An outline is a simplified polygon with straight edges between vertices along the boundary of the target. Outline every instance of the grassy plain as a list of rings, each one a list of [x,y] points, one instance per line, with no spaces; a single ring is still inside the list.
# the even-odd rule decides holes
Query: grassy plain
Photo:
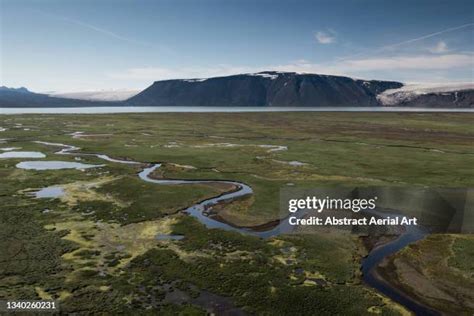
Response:
[[[412,297],[416,298],[423,303],[447,314],[460,315],[471,315],[474,311],[474,280],[473,276],[474,268],[473,262],[474,254],[474,235],[432,235],[421,241],[407,247],[387,260],[380,269],[382,273],[390,278],[396,284]]]
[[[200,200],[220,194],[229,188],[213,185],[188,185],[160,186],[140,181],[136,175],[144,166],[158,162],[164,163],[153,176],[159,178],[240,180],[253,188],[255,195],[219,208],[219,215],[236,225],[253,226],[279,218],[279,189],[290,184],[305,187],[328,185],[365,185],[466,187],[474,185],[474,114],[408,113],[161,113],[156,114],[84,115],[35,115],[1,116],[0,147],[19,147],[23,150],[36,150],[47,154],[46,160],[75,161],[75,157],[53,154],[59,148],[33,143],[38,140],[78,146],[83,153],[103,153],[112,157],[141,161],[143,165],[127,165],[109,162],[104,167],[84,170],[61,170],[39,171],[16,169],[15,164],[26,159],[0,159],[0,250],[0,298],[23,299],[51,297],[59,300],[64,312],[131,312],[133,308],[166,314],[199,314],[219,310],[209,303],[211,297],[228,311],[264,314],[368,314],[372,313],[399,314],[401,309],[360,283],[360,260],[366,251],[359,240],[350,234],[281,236],[266,240],[218,230],[210,230],[178,211]],[[437,246],[429,248],[453,268],[462,271],[472,283],[472,238],[461,239],[454,244],[440,237]],[[26,191],[59,184],[66,192],[60,199],[34,199]],[[154,235],[171,233],[183,235],[183,240],[157,240]],[[81,156],[81,162],[103,164],[103,159]],[[457,255],[441,251],[448,244]]]

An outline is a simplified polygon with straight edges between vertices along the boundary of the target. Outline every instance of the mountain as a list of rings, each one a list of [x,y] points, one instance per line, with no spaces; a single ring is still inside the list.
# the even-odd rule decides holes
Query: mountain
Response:
[[[400,88],[387,90],[378,95],[377,99],[385,106],[414,107],[439,108],[474,108],[474,83],[458,83],[454,84],[418,84],[406,85]]]
[[[119,106],[123,104],[117,102],[93,101],[71,99],[51,97],[45,94],[34,93],[24,88],[9,88],[2,86],[0,89],[0,107],[77,107],[100,106]]]
[[[121,101],[126,100],[140,92],[140,90],[117,89],[113,90],[88,91],[74,92],[69,92],[59,93],[55,92],[51,93],[48,93],[49,96],[62,98],[83,100],[96,101]]]
[[[24,87],[16,88],[9,88],[5,86],[0,86],[0,93],[3,92],[10,92],[27,93],[31,93],[28,89]]]
[[[167,80],[155,82],[148,88],[126,101],[129,105],[140,106],[231,106],[312,107],[351,106],[379,106],[380,102],[375,97],[387,89],[401,88],[404,84],[397,82],[353,79],[348,77],[284,72],[267,71],[253,74],[245,74],[204,79]]]
[[[187,79],[156,81],[148,88],[126,100],[127,96],[135,94],[137,91],[123,90],[53,94],[41,94],[31,92],[25,88],[15,88],[0,87],[0,107],[73,107],[108,106],[214,106],[295,107],[381,107],[385,106],[396,107],[457,108],[474,108],[474,83],[423,85],[403,84],[399,82],[353,79],[349,77],[267,71],[265,72],[201,79]]]

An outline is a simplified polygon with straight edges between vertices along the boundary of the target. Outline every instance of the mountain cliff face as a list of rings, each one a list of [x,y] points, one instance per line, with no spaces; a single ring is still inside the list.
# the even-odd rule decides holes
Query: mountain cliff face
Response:
[[[399,88],[404,85],[398,82],[357,80],[346,77],[310,74],[305,74],[274,72],[260,72],[262,73],[236,75],[232,76],[203,79],[173,80],[158,81],[140,93],[126,101],[129,105],[140,106],[234,106],[309,107],[356,106],[379,106],[380,103],[375,96],[386,90]]]

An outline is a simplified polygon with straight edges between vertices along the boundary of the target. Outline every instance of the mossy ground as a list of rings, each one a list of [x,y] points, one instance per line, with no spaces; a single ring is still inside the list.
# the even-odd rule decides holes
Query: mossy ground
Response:
[[[382,275],[389,276],[398,286],[421,302],[447,314],[458,315],[471,315],[474,311],[474,296],[473,259],[474,235],[431,235],[426,238],[405,248],[401,251],[388,259],[380,269]]]
[[[107,162],[105,167],[82,170],[37,171],[16,169],[17,159],[0,159],[0,298],[25,299],[48,297],[59,299],[62,311],[80,313],[130,313],[135,309],[152,314],[202,314],[211,307],[202,304],[204,289],[237,309],[256,314],[365,314],[369,313],[398,314],[400,309],[361,284],[359,268],[364,249],[358,240],[349,234],[281,236],[266,240],[218,230],[210,230],[178,211],[203,199],[220,194],[230,188],[213,185],[160,186],[138,180],[137,173],[146,165],[129,165]],[[0,126],[8,129],[0,133],[0,147],[17,147],[44,152],[49,160],[75,161],[75,157],[53,154],[59,148],[33,143],[38,140],[81,146],[81,152],[96,153],[147,163],[164,162],[154,177],[237,180],[248,184],[255,190],[252,197],[220,207],[219,216],[235,224],[250,226],[265,223],[279,217],[279,190],[290,183],[304,187],[328,185],[359,185],[472,186],[474,181],[474,118],[473,114],[399,113],[299,113],[161,114],[81,115],[28,115],[0,117]],[[436,258],[467,280],[472,280],[472,239],[455,238],[448,251],[439,253]],[[34,199],[24,191],[60,184],[67,192],[61,199]],[[155,234],[183,234],[184,240],[156,241]],[[99,164],[105,161],[89,156],[81,156],[81,162]],[[73,138],[70,134],[77,131],[89,136]],[[294,166],[282,162],[299,161],[306,164]],[[284,146],[285,151],[265,145]],[[436,273],[436,277],[447,279],[443,273]],[[445,249],[437,241],[435,249]],[[430,255],[431,246],[422,251]]]

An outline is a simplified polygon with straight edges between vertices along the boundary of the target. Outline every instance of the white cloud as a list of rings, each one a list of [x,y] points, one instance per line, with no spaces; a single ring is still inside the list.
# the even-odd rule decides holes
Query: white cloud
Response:
[[[316,40],[321,44],[329,44],[334,43],[336,39],[333,32],[328,32],[318,31],[315,35]]]
[[[357,77],[358,73],[365,72],[411,70],[436,71],[439,70],[451,70],[455,68],[463,68],[474,67],[474,53],[465,53],[463,54],[423,55],[411,56],[379,57],[353,59],[341,61],[337,63],[323,64],[311,63],[305,60],[301,60],[286,64],[274,65],[269,65],[257,67],[223,65],[219,65],[211,67],[179,67],[175,68],[159,67],[153,67],[133,68],[120,72],[109,74],[109,78],[125,80],[143,80],[149,82],[153,81],[170,79],[203,78],[222,76],[244,73],[251,73],[270,70],[304,73],[314,73],[334,75],[344,75]]]
[[[211,77],[232,75],[234,74],[255,72],[256,67],[237,66],[227,65],[215,65],[217,66],[203,67],[178,67],[174,68],[166,67],[137,67],[128,69],[122,72],[112,73],[108,75],[110,78],[117,79],[148,80],[153,81],[171,79],[207,78]],[[265,69],[261,68],[261,70],[269,70]]]
[[[430,52],[438,54],[445,53],[449,51],[447,44],[443,41],[439,41],[436,45],[436,46],[429,48],[429,50]]]
[[[282,71],[287,71],[330,74],[341,75],[356,75],[361,72],[372,71],[372,72],[389,70],[393,71],[400,70],[450,70],[456,68],[465,68],[474,67],[474,54],[470,53],[463,54],[424,55],[411,56],[379,57],[352,59],[330,64],[318,64],[306,62],[305,61],[292,63],[286,65],[272,66],[266,68]]]
[[[433,56],[429,55],[413,56],[405,56],[370,58],[351,60],[346,60],[342,64],[352,70],[436,70],[449,69],[463,67],[474,67],[474,54],[445,54],[443,55]]]

